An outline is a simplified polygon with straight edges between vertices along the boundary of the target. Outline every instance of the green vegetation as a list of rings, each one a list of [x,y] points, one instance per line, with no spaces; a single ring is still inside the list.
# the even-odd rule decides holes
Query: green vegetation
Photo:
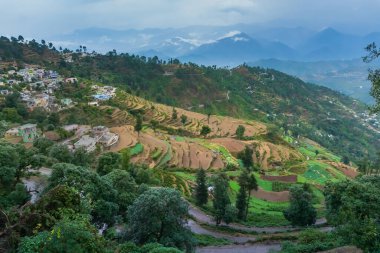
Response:
[[[206,174],[205,170],[201,169],[199,169],[196,176],[196,180],[195,197],[197,205],[202,206],[208,203],[208,188],[206,182]]]
[[[218,246],[227,245],[231,244],[231,242],[225,239],[220,238],[216,238],[212,236],[208,235],[198,234],[194,234],[194,237],[198,246]]]
[[[129,153],[130,151],[130,156],[134,156],[139,154],[143,152],[143,148],[144,149],[142,144],[141,143],[137,143],[136,145],[131,148],[130,147]]]
[[[297,226],[306,226],[314,224],[316,221],[317,213],[315,209],[312,205],[312,194],[308,191],[307,187],[302,187],[297,185],[290,188],[290,205],[288,209],[284,211],[284,215],[286,219],[290,221],[292,225]]]

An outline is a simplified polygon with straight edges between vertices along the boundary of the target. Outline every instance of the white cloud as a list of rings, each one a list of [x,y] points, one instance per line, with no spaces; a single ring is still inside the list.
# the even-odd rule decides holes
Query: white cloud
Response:
[[[53,34],[63,34],[80,28],[95,27],[103,27],[117,29],[156,27],[178,27],[194,25],[229,25],[239,23],[263,23],[278,20],[277,25],[287,25],[292,20],[299,25],[305,25],[317,27],[344,24],[350,24],[367,25],[375,28],[379,26],[378,11],[380,7],[380,1],[376,0],[321,0],[317,1],[305,0],[32,0],[1,0],[0,17],[0,34],[10,34],[14,35],[23,34],[27,36],[47,36]]]

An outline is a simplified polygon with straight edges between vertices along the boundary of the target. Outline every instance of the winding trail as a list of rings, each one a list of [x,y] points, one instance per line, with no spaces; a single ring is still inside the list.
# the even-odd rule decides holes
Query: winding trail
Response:
[[[300,228],[290,226],[268,227],[250,227],[239,224],[233,223],[229,223],[228,227],[233,229],[247,232],[268,233],[276,233],[283,232],[296,231],[300,229]],[[198,222],[210,225],[215,225],[214,219],[199,209],[190,204],[189,207],[189,214]],[[327,222],[325,218],[320,218],[322,219],[318,219],[315,225],[323,225]],[[323,231],[330,231],[332,227],[325,227],[320,229]],[[223,223],[222,223],[222,225],[228,225]]]
[[[266,244],[244,245],[231,245],[223,246],[217,247],[219,246],[213,246],[198,248],[196,249],[196,253],[228,253],[232,252],[237,253],[267,253],[271,251],[271,250],[278,251],[281,249],[281,244],[277,243]]]

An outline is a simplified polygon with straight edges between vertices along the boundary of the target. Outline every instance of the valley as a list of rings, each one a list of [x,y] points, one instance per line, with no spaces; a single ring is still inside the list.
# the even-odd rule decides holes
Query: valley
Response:
[[[146,58],[113,52],[106,55],[68,52],[60,52],[39,44],[6,41],[3,37],[0,52],[5,56],[1,63],[1,108],[2,136],[0,150],[2,171],[9,171],[10,179],[2,176],[1,205],[18,218],[1,220],[6,226],[2,233],[6,238],[0,247],[11,248],[7,243],[13,232],[17,234],[21,249],[29,246],[29,241],[61,231],[67,237],[68,226],[85,233],[90,245],[111,249],[116,252],[127,252],[130,247],[143,251],[146,246],[176,252],[228,252],[232,247],[241,252],[279,250],[305,245],[301,238],[310,236],[311,246],[321,243],[320,250],[336,248],[347,244],[334,239],[336,226],[331,208],[336,192],[333,187],[344,187],[368,179],[361,174],[373,175],[379,172],[375,169],[363,168],[361,162],[366,158],[375,161],[377,155],[379,127],[376,116],[370,116],[365,105],[330,89],[310,84],[275,70],[250,67],[244,64],[232,69],[201,66],[176,60],[164,62],[156,58]],[[309,210],[311,219],[302,224],[308,217],[293,219],[287,214],[301,200],[302,210]],[[128,239],[145,232],[141,230],[158,229],[151,240],[159,243],[152,245],[137,238]],[[200,204],[198,193],[203,181],[204,202]],[[55,247],[44,237],[44,247]],[[372,187],[377,181],[359,184]],[[15,48],[21,51],[21,55],[13,55]],[[166,237],[172,244],[167,244],[161,237]],[[245,202],[243,208],[239,203],[242,197]],[[60,241],[61,234],[53,239]]]

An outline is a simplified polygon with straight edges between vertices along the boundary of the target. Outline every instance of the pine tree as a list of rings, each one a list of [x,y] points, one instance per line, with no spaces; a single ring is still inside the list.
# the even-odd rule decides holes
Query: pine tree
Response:
[[[238,159],[241,159],[244,165],[244,167],[248,169],[249,168],[253,167],[253,151],[251,147],[245,146],[245,149],[242,151],[238,153]]]
[[[142,129],[142,119],[141,115],[137,115],[136,119],[136,123],[134,128],[135,130],[138,134],[139,137],[139,134]]]
[[[177,113],[176,109],[173,107],[172,115],[172,119],[175,120],[176,120],[178,116]]]
[[[246,218],[247,220],[249,206],[251,195],[251,191],[254,190],[258,191],[258,186],[257,181],[253,173],[252,173],[247,177],[246,182],[246,187],[248,191],[248,198],[246,204],[245,220]]]
[[[229,187],[228,184],[228,180],[226,175],[224,174],[219,174],[214,180],[214,186],[213,193],[214,197],[213,201],[214,213],[214,217],[217,225],[219,225],[225,217],[227,208],[231,203],[227,191]]]
[[[246,211],[247,193],[245,185],[239,182],[240,188],[237,196],[236,203],[236,207],[238,210],[238,214],[237,212],[238,219],[245,219],[246,215],[245,216]]]
[[[196,183],[195,196],[197,205],[201,206],[207,204],[208,198],[208,191],[206,183],[206,174],[204,169],[199,169],[196,176]]]
[[[239,139],[243,139],[244,138],[245,128],[245,127],[241,125],[240,124],[237,128],[235,133],[237,138]]]

